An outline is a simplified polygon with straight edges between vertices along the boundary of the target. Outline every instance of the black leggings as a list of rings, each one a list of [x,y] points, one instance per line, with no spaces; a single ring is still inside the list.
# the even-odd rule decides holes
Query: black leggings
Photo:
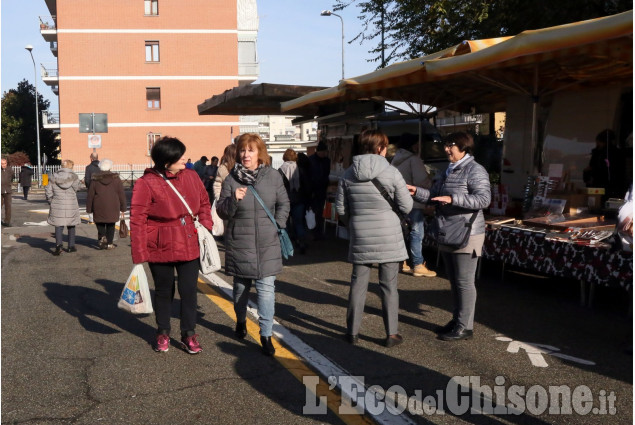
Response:
[[[197,286],[199,267],[199,258],[190,261],[166,263],[148,263],[153,278],[155,287],[154,302],[154,307],[158,333],[170,334],[170,324],[172,309],[172,303],[175,293],[175,282],[174,271],[176,270],[178,277],[177,283],[181,302],[180,326],[181,336],[189,336],[194,335],[195,331],[197,311]]]
[[[113,243],[115,228],[115,223],[99,223],[95,222],[98,232],[98,240],[101,240],[102,237],[105,236],[109,245]]]

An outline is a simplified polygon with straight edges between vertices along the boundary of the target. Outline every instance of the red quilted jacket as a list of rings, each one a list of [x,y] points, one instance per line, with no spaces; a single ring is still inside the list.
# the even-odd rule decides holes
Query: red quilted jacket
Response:
[[[130,226],[131,246],[133,263],[138,264],[144,262],[159,263],[189,261],[199,257],[198,240],[194,224],[181,200],[154,169],[146,169],[143,177],[135,182],[131,203]],[[208,229],[212,229],[211,207],[207,193],[197,173],[189,169],[184,169],[175,175],[166,171],[167,177],[187,202],[194,215],[198,215],[200,223]]]

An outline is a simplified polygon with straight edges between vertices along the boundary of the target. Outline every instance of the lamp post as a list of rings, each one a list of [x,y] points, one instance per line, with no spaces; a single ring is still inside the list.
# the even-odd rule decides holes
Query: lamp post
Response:
[[[344,65],[344,45],[345,41],[344,30],[344,25],[343,18],[339,15],[329,10],[324,10],[321,12],[321,16],[332,16],[330,15],[336,16],[341,20],[342,32],[341,30],[342,36],[342,48],[341,53],[342,51],[342,80],[346,79],[345,78]]]
[[[36,123],[37,150],[38,177],[38,187],[42,187],[42,170],[41,165],[40,142],[39,119],[38,97],[37,84],[37,78],[36,67],[34,59],[32,52],[33,46],[31,45],[26,45],[24,49],[28,50],[33,62],[34,68],[34,74],[35,82],[34,80],[35,94]]]

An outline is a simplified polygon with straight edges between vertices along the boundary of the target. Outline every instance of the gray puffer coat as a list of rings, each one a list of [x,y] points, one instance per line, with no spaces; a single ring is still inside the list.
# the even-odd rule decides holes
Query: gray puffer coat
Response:
[[[224,233],[226,250],[225,261],[225,274],[233,276],[254,279],[278,275],[282,270],[281,249],[277,229],[251,191],[248,189],[243,199],[238,201],[235,196],[235,189],[246,186],[233,171],[223,181],[220,197],[217,203],[217,212],[220,217],[229,220]],[[289,199],[280,172],[270,167],[265,167],[260,170],[253,186],[275,219],[280,228],[285,228],[290,209]]]
[[[408,256],[403,237],[399,218],[371,180],[377,178],[403,214],[408,214],[414,205],[401,173],[382,156],[373,154],[366,154],[353,157],[353,163],[345,172],[339,182],[336,201],[336,208],[339,215],[348,225],[350,241],[349,246],[348,261],[355,264],[365,264],[399,262],[405,260]]]
[[[473,157],[468,157],[465,161],[455,167],[448,177],[444,175],[433,186],[430,190],[418,187],[414,199],[418,202],[426,202],[431,198],[439,196],[451,196],[452,200],[451,204],[440,206],[437,212],[448,218],[464,219],[469,221],[474,211],[479,210],[472,227],[470,235],[485,234],[485,222],[482,210],[490,205],[491,195],[489,176],[485,168],[476,162]]]
[[[80,184],[78,176],[70,169],[63,168],[54,174],[52,180],[45,188],[45,192],[46,198],[50,205],[50,210],[47,222],[51,225],[56,226],[74,226],[79,225],[81,221],[76,193]]]

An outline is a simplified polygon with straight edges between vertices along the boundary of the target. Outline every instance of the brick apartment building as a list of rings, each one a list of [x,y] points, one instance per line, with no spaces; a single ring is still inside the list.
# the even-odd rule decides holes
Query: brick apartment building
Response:
[[[108,133],[102,133],[102,147],[96,150],[101,158],[109,158],[120,164],[142,164],[150,162],[149,151],[154,141],[165,134],[180,138],[188,148],[186,155],[194,161],[202,156],[221,156],[224,147],[239,130],[240,121],[238,116],[198,116],[197,106],[202,100],[236,86],[250,83],[258,78],[256,43],[258,27],[256,0],[78,0],[45,0],[52,17],[40,17],[42,36],[48,41],[57,60],[56,64],[42,64],[42,78],[59,97],[59,118],[57,122],[61,135],[62,158],[69,158],[80,164],[86,163],[92,150],[87,146],[90,134],[80,132],[79,114],[107,113]]]

